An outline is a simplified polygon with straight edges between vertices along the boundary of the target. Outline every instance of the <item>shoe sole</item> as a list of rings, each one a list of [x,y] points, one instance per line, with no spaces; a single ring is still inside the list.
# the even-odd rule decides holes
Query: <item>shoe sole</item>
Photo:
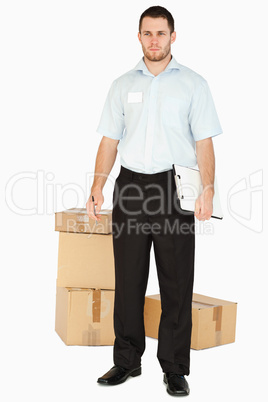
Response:
[[[130,377],[135,377],[141,375],[141,367],[137,368],[139,369],[136,369],[128,374],[126,377],[117,382],[111,383],[103,381],[99,381],[99,379],[97,382],[102,385],[118,385],[125,382],[128,378],[128,377],[132,376]]]

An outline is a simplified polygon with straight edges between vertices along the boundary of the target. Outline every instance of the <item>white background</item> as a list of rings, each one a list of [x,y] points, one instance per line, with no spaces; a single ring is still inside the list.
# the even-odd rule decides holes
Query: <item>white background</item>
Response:
[[[5,401],[25,400],[29,401],[65,401],[103,399],[136,401],[145,396],[158,400],[170,399],[162,382],[162,373],[156,357],[157,341],[147,338],[147,346],[143,359],[143,375],[114,388],[100,387],[95,380],[112,367],[112,347],[66,347],[54,331],[55,293],[57,262],[58,233],[54,231],[54,212],[77,206],[84,207],[89,193],[96,154],[101,137],[96,130],[108,89],[115,78],[134,67],[142,56],[137,36],[139,15],[148,7],[157,3],[138,0],[130,2],[120,0],[95,2],[75,0],[17,1],[1,1],[0,15],[1,145],[1,285],[1,364],[3,368],[1,392]],[[238,302],[236,343],[200,351],[191,350],[191,372],[188,379],[192,394],[187,399],[194,401],[236,401],[248,396],[259,402],[267,397],[265,372],[267,368],[266,278],[267,262],[266,255],[267,225],[264,205],[266,200],[265,187],[267,164],[267,29],[265,1],[229,0],[187,0],[181,1],[163,1],[159,4],[167,7],[175,18],[177,37],[172,52],[179,63],[186,65],[205,77],[209,83],[224,132],[214,142],[224,215],[224,221],[213,221],[213,235],[202,235],[202,224],[197,238],[196,265],[194,292]],[[118,157],[104,191],[105,201],[104,208],[111,208],[113,182],[119,171]],[[159,293],[153,253],[147,294]]]

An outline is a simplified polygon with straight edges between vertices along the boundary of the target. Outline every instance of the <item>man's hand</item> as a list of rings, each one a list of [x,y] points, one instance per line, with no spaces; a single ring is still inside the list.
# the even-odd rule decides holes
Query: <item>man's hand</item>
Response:
[[[120,140],[114,140],[107,137],[103,136],[101,141],[99,147],[96,159],[94,180],[93,184],[91,188],[91,193],[88,200],[86,204],[87,211],[89,218],[90,218],[96,221],[100,221],[101,217],[99,213],[102,205],[104,201],[102,190],[115,161],[117,153],[117,146]],[[95,203],[96,212],[96,216],[94,213],[94,206]],[[94,203],[92,200],[92,195],[94,198]]]
[[[201,195],[200,195],[196,201],[195,206],[195,216],[198,220],[202,221],[209,220],[211,217],[213,210],[213,202],[214,190],[211,186],[208,188],[204,189]]]
[[[101,207],[104,201],[104,198],[101,189],[92,187],[91,189],[91,193],[88,200],[86,204],[87,211],[89,218],[90,218],[96,221],[100,221],[101,217],[101,216],[99,213],[101,209]],[[94,213],[94,205],[95,203],[96,212],[96,216]],[[93,205],[92,196],[94,197],[94,203]]]

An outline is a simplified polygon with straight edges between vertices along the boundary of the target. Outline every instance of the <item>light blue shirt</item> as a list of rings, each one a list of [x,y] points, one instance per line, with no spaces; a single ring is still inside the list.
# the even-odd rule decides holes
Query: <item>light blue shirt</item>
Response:
[[[115,80],[112,84],[107,97],[97,131],[104,136],[114,139],[119,140],[118,149],[121,165],[133,171],[144,173],[155,173],[172,169],[172,163],[190,167],[197,166],[195,147],[195,142],[206,138],[215,136],[222,133],[220,124],[208,84],[204,78],[192,70],[180,64],[172,57],[171,61],[163,72],[156,76],[150,73],[142,59],[135,68]]]

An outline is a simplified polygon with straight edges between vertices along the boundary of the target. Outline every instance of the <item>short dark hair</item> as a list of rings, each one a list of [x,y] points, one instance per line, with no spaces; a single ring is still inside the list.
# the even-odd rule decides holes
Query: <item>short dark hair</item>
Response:
[[[163,18],[167,20],[171,33],[173,33],[175,28],[174,25],[174,19],[172,15],[166,8],[159,6],[152,6],[143,12],[140,17],[139,24],[139,32],[141,32],[141,29],[142,21],[144,17],[158,18]]]

